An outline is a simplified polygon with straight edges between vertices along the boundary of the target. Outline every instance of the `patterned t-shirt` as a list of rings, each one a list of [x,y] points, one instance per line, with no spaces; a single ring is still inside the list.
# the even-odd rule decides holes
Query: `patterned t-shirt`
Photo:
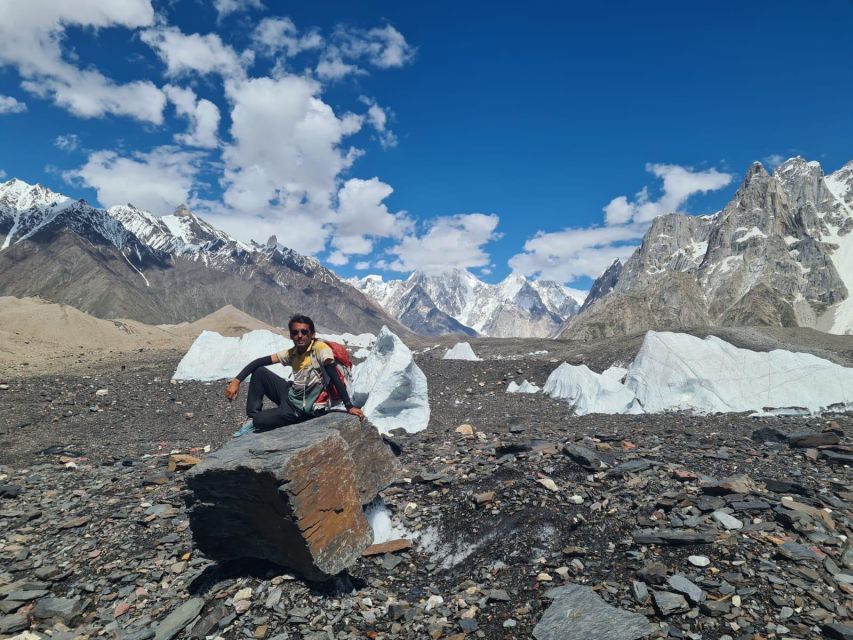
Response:
[[[281,364],[293,368],[292,381],[288,395],[291,404],[297,409],[309,414],[313,413],[313,406],[326,384],[324,373],[322,369],[323,364],[334,359],[334,355],[330,347],[325,343],[319,340],[314,340],[304,354],[300,354],[295,347],[282,351],[277,354]]]

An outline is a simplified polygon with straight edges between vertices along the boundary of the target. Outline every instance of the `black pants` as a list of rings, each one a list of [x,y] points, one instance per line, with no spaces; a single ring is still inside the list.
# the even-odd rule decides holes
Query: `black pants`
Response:
[[[291,383],[270,371],[265,367],[259,367],[251,376],[247,397],[246,412],[247,416],[252,419],[257,431],[263,431],[297,423],[307,420],[314,416],[292,406],[288,398],[288,391]],[[263,400],[265,396],[278,406],[272,409],[262,410]]]

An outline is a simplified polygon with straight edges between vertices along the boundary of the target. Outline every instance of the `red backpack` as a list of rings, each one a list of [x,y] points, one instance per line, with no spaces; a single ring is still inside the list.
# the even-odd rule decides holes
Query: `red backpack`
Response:
[[[346,388],[348,393],[351,393],[352,374],[353,364],[347,349],[344,345],[333,341],[323,340],[323,342],[329,346],[333,353],[337,373]],[[334,386],[327,387],[320,394],[314,404],[314,409],[327,409],[342,402],[337,390]],[[325,379],[325,370],[321,368]]]

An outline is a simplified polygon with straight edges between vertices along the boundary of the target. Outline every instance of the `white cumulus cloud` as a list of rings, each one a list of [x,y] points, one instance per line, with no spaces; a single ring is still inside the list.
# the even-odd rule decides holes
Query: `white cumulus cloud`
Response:
[[[395,246],[389,249],[389,253],[397,257],[387,267],[392,270],[403,272],[419,270],[429,273],[442,273],[455,267],[474,268],[488,266],[490,259],[483,246],[499,237],[496,231],[500,218],[494,214],[471,213],[440,217],[429,222],[426,231],[421,235],[407,235]]]
[[[217,134],[220,118],[219,108],[212,102],[206,99],[198,99],[195,93],[192,89],[178,87],[173,85],[166,85],[163,89],[168,98],[175,106],[177,115],[188,118],[190,122],[190,130],[186,133],[176,134],[175,141],[186,145],[207,148],[214,148],[218,146]]]
[[[390,186],[374,177],[368,180],[353,178],[346,181],[338,193],[338,206],[333,222],[335,230],[332,239],[332,246],[336,251],[333,264],[345,264],[350,254],[362,255],[372,253],[374,244],[374,238],[398,238],[411,228],[411,222],[404,213],[391,213],[383,201],[394,191]]]
[[[12,114],[25,112],[27,108],[26,104],[11,96],[0,95],[0,115],[5,114]]]
[[[99,203],[105,207],[128,203],[160,215],[171,213],[178,205],[191,200],[193,182],[199,167],[200,157],[198,153],[185,151],[173,146],[161,146],[147,153],[136,152],[129,156],[121,156],[114,151],[104,150],[93,152],[84,165],[75,170],[63,173],[63,178],[71,183],[77,181],[96,190]]]
[[[119,27],[133,29],[153,24],[154,13],[150,0],[117,0],[109,2],[97,2],[90,0],[66,0],[60,3],[49,0],[3,0],[3,17],[0,21],[0,64],[15,66],[23,79],[22,88],[39,97],[49,98],[72,113],[82,117],[99,117],[109,114],[123,115],[157,124],[161,124],[165,98],[161,92],[151,81],[137,81],[124,84],[116,83],[94,69],[80,69],[64,59],[61,46],[66,27],[98,28]]]
[[[233,13],[255,9],[262,9],[264,6],[260,0],[214,0],[213,4],[220,20],[221,19]]]
[[[304,34],[300,34],[295,24],[290,18],[284,17],[277,18],[267,17],[262,20],[252,33],[252,41],[258,51],[270,56],[283,52],[288,56],[294,56],[303,51],[321,47],[325,42],[318,32],[310,31]]]
[[[238,55],[233,48],[223,43],[219,35],[214,33],[206,34],[185,34],[176,27],[165,26],[145,30],[141,34],[142,41],[149,45],[166,65],[166,74],[170,77],[176,77],[187,74],[196,73],[203,75],[217,73],[225,77],[241,77],[244,73],[244,64],[251,62],[251,51],[242,56]]]
[[[338,32],[338,37],[340,49],[344,56],[354,59],[364,59],[372,65],[381,68],[402,67],[413,59],[416,50],[407,43],[404,36],[390,24],[384,27],[379,27],[366,30],[341,28]]]

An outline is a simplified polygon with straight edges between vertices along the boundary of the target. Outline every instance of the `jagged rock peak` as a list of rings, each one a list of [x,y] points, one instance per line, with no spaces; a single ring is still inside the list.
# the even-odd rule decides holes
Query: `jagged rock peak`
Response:
[[[750,167],[746,174],[745,181],[747,183],[753,178],[757,176],[764,177],[768,177],[769,175],[762,163],[756,160]]]
[[[272,248],[276,247],[278,243],[276,235],[272,235],[267,239],[266,243],[266,247],[271,248]]]
[[[192,215],[190,210],[187,205],[183,203],[176,208],[173,214],[177,217],[189,217]]]

